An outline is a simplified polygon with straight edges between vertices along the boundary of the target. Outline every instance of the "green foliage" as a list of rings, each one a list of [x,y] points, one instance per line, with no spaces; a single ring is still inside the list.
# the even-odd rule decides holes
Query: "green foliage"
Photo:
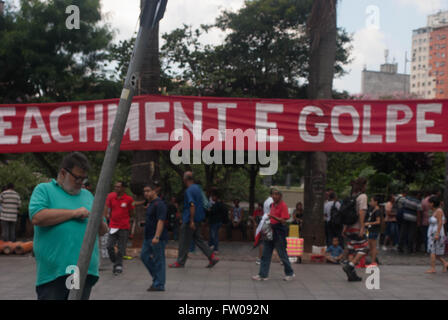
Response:
[[[0,33],[0,103],[33,101],[46,102],[94,99],[116,97],[119,93],[119,87],[112,81],[107,80],[104,75],[104,63],[106,56],[106,51],[113,36],[107,26],[99,26],[101,17],[99,0],[50,0],[45,2],[38,0],[21,0],[19,10],[8,9],[0,22],[2,27]],[[81,13],[81,26],[79,30],[68,30],[65,23],[68,16],[65,12],[66,7],[73,4],[79,6]]]
[[[195,30],[186,25],[162,36],[166,42],[161,49],[164,73],[175,80],[173,94],[186,94],[270,98],[306,98],[306,92],[303,85],[308,77],[309,59],[309,40],[305,30],[305,25],[311,10],[312,1],[280,0],[257,0],[246,2],[244,7],[236,13],[225,11],[218,17],[215,24],[203,26]],[[343,71],[342,66],[348,62],[350,46],[347,45],[351,39],[345,31],[340,30],[338,36],[337,61],[335,67],[336,74],[341,75]],[[200,36],[212,28],[218,28],[227,34],[223,44],[217,46],[201,45]]]
[[[10,161],[6,164],[4,163],[0,164],[0,185],[5,186],[9,183],[13,183],[15,186],[15,190],[21,195],[22,205],[19,212],[23,214],[28,212],[28,206],[30,197],[35,186],[39,183],[49,181],[42,174],[38,172],[38,167],[29,164],[23,161],[20,160],[16,161]]]

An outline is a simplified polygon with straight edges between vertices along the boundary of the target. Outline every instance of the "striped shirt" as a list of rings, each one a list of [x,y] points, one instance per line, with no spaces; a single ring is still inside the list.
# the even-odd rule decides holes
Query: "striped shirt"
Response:
[[[19,195],[16,191],[12,190],[6,190],[0,194],[0,203],[2,208],[0,215],[0,220],[5,221],[12,222],[16,222],[18,213],[21,206],[21,200]]]

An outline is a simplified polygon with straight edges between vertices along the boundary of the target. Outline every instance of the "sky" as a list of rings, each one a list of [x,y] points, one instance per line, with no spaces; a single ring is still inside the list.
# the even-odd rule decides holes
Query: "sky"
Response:
[[[338,27],[344,28],[348,32],[353,35],[352,63],[345,67],[349,74],[335,80],[334,87],[338,90],[345,90],[353,94],[360,93],[361,89],[361,71],[365,65],[368,70],[379,71],[380,64],[385,62],[384,50],[389,49],[389,63],[394,59],[398,64],[399,72],[404,73],[405,52],[411,57],[411,44],[412,30],[426,26],[428,14],[435,13],[439,10],[448,10],[448,0],[340,0],[338,8]],[[236,11],[244,5],[244,0],[169,0],[165,16],[160,23],[160,34],[166,33],[185,24],[198,28],[201,24],[212,23],[223,9]],[[101,0],[104,19],[116,32],[116,41],[130,38],[137,31],[140,0]],[[203,37],[203,43],[219,44],[225,35],[216,30]],[[409,62],[405,71],[409,74],[410,66]]]

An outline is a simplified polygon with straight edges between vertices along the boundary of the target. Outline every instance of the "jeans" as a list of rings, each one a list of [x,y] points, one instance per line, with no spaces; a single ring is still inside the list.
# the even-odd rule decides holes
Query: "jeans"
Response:
[[[401,224],[399,247],[403,251],[404,247],[406,243],[409,251],[410,252],[415,252],[415,244],[417,229],[417,224],[418,223],[409,221],[403,220]]]
[[[109,234],[108,239],[107,249],[110,259],[114,264],[114,266],[122,266],[123,257],[126,253],[126,249],[127,245],[129,230],[120,229],[113,234]],[[118,245],[118,250],[116,254],[114,248],[117,243]]]
[[[195,243],[209,260],[211,259],[213,253],[209,246],[205,242],[202,238],[200,233],[201,225],[200,223],[195,223],[196,229],[192,230],[189,225],[184,223],[181,227],[180,234],[179,247],[179,251],[177,261],[180,265],[184,265],[188,257],[188,253],[192,240]]]
[[[144,264],[149,272],[153,279],[152,287],[163,290],[165,290],[166,276],[166,263],[165,254],[166,240],[160,240],[158,244],[152,244],[152,239],[145,239],[143,245],[141,255],[141,259]]]
[[[399,241],[399,237],[400,233],[399,232],[398,223],[396,222],[386,222],[386,236],[390,237],[393,243],[393,245],[397,245]]]
[[[219,230],[222,224],[223,223],[213,223],[215,224],[210,224],[209,228],[210,232],[209,246],[213,246],[215,251],[218,251],[219,243]]]
[[[260,267],[259,276],[263,278],[267,278],[269,274],[270,267],[273,251],[275,247],[279,256],[283,264],[284,268],[285,275],[290,276],[294,273],[287,255],[286,248],[286,239],[280,238],[275,241],[263,241],[263,252]]]
[[[418,226],[419,239],[417,249],[421,249],[422,242],[424,245],[424,252],[427,252],[428,237],[427,236],[428,230],[428,226],[420,226],[419,228]]]
[[[15,242],[16,240],[16,222],[5,221],[1,221],[2,235],[3,242],[4,241],[8,241]]]
[[[62,276],[48,283],[46,283],[36,287],[37,299],[40,300],[68,300],[70,290],[66,287],[66,281],[69,276]],[[81,299],[82,300],[88,300],[90,296],[92,288],[99,278],[91,275],[87,275],[83,293]]]

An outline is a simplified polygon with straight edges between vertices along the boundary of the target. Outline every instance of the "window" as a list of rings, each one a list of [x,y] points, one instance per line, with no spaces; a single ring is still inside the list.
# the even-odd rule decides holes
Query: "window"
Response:
[[[444,90],[442,88],[440,91],[440,94],[444,94]]]
[[[415,88],[415,84],[413,84],[412,87]]]
[[[442,76],[444,76],[444,71],[440,71],[439,75]]]
[[[444,84],[444,80],[440,80],[439,83],[439,84],[443,85]]]
[[[445,66],[445,62],[441,62],[440,65],[441,67]]]

